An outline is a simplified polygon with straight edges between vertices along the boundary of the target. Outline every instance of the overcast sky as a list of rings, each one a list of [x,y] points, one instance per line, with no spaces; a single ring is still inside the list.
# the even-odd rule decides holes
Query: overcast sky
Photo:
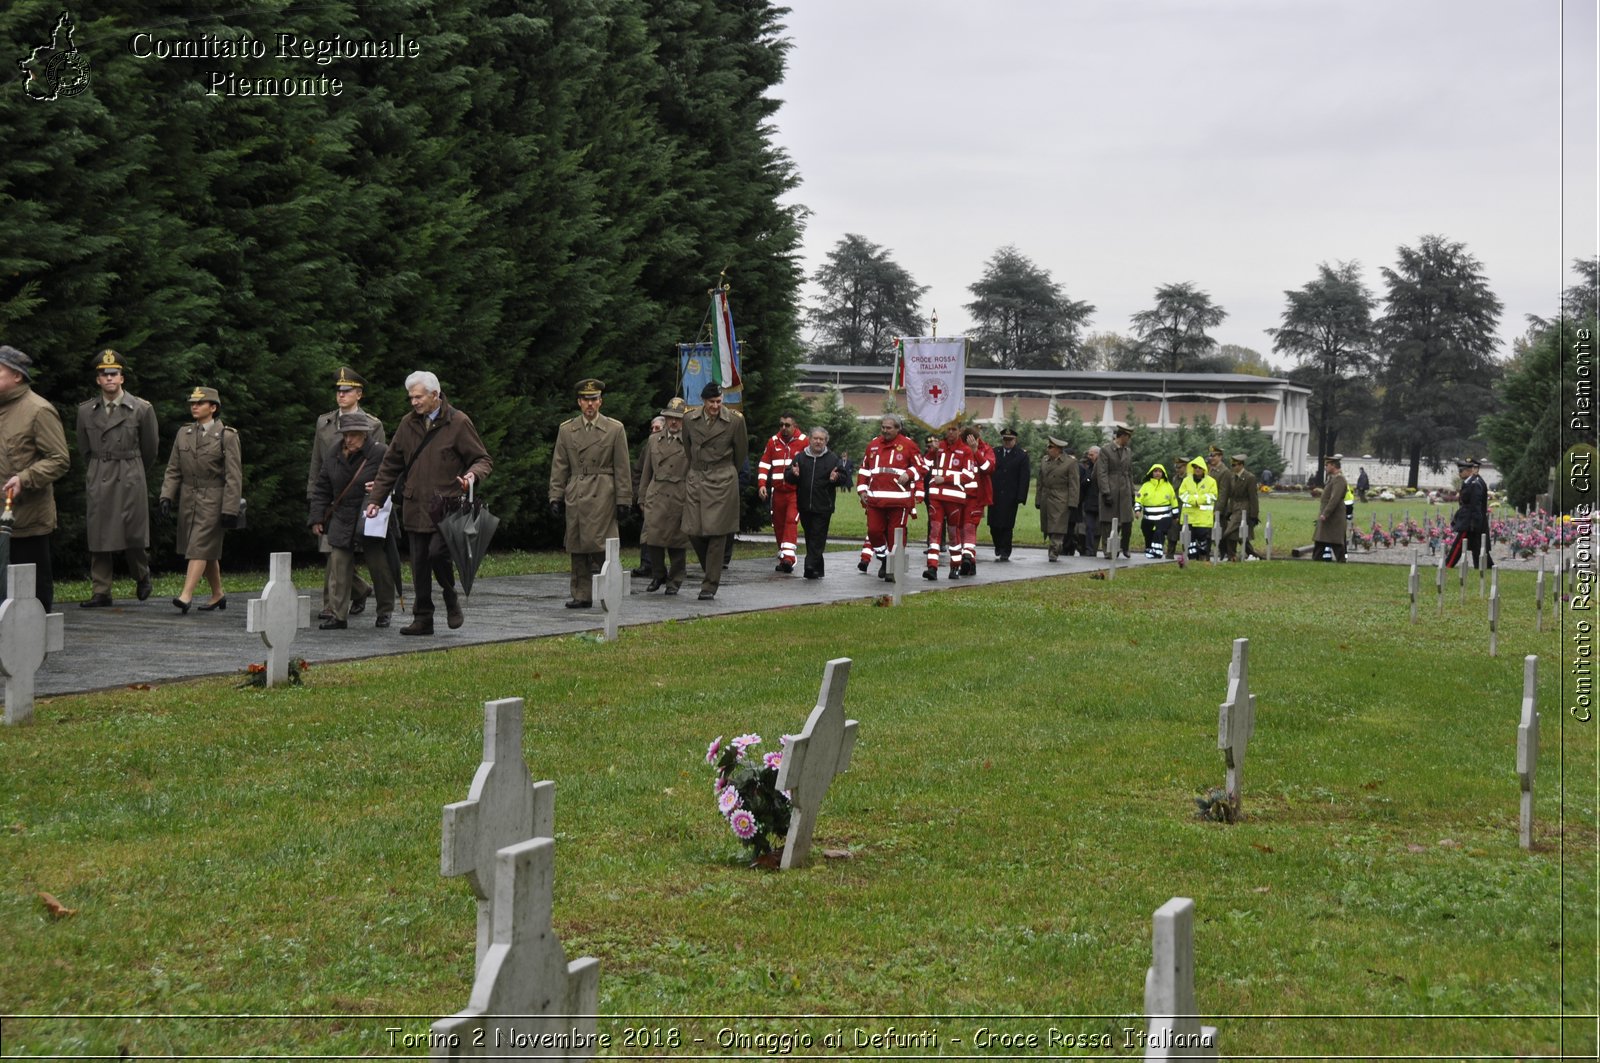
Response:
[[[1502,358],[1530,312],[1550,316],[1571,276],[1569,261],[1596,253],[1596,4],[1591,0],[938,0],[790,0],[788,65],[775,137],[797,166],[803,184],[790,198],[811,210],[802,251],[808,279],[846,232],[881,245],[928,290],[921,310],[938,310],[940,336],[967,330],[971,286],[997,248],[1010,244],[1051,273],[1068,297],[1096,306],[1086,331],[1130,332],[1129,315],[1151,306],[1158,285],[1193,281],[1229,313],[1214,338],[1253,348],[1284,368],[1264,330],[1279,325],[1286,291],[1311,281],[1320,262],[1357,260],[1375,297],[1384,296],[1380,267],[1394,267],[1397,248],[1432,233],[1466,245],[1504,305]]]

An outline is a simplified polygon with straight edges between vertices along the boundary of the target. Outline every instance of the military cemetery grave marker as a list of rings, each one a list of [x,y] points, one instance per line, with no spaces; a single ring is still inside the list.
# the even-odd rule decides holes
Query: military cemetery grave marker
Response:
[[[1255,718],[1255,696],[1248,691],[1248,639],[1234,639],[1232,660],[1229,667],[1227,700],[1219,706],[1218,747],[1224,752],[1227,771],[1226,789],[1228,801],[1236,819],[1242,808],[1242,770],[1249,740],[1253,734]]]
[[[1498,591],[1498,569],[1495,569],[1488,604],[1488,612],[1490,639],[1490,658],[1497,657],[1497,632],[1500,607],[1500,599]]]
[[[833,778],[849,768],[857,731],[857,721],[846,719],[843,705],[851,664],[850,658],[838,658],[827,663],[817,703],[799,734],[786,739],[776,784],[778,790],[789,790],[792,808],[790,825],[781,860],[781,869],[804,866],[809,854],[817,813]]]
[[[1443,601],[1445,581],[1445,564],[1444,566],[1445,555],[1441,554],[1436,570],[1436,577],[1438,614],[1442,616],[1443,610]]]
[[[297,595],[292,580],[292,555],[289,551],[270,554],[269,579],[260,598],[250,600],[247,605],[247,632],[260,634],[268,649],[266,684],[270,687],[287,680],[291,648],[298,630],[311,626],[310,597]]]
[[[888,559],[887,573],[891,579],[891,594],[893,605],[898,606],[902,604],[907,585],[908,561],[906,547],[906,530],[902,527],[895,529],[891,548]]]
[[[1111,525],[1107,541],[1108,547],[1108,556],[1109,565],[1106,575],[1107,580],[1113,580],[1117,566],[1117,561],[1120,550],[1120,518],[1112,518]]]
[[[496,852],[536,837],[554,837],[554,783],[549,780],[534,783],[523,755],[524,700],[515,698],[484,702],[484,733],[482,761],[475,774],[466,800],[444,806],[441,848],[441,874],[445,877],[466,876],[477,900],[478,914],[475,970],[480,970],[493,937],[495,901],[494,886]]]
[[[493,941],[475,977],[468,1008],[431,1025],[434,1058],[490,1057],[532,1059],[589,1059],[596,1047],[599,962],[590,956],[569,963],[552,926],[555,840],[543,836],[501,849],[495,856]]]
[[[1144,1060],[1192,1059],[1216,1060],[1216,1028],[1202,1026],[1198,1016],[1194,986],[1193,899],[1175,896],[1154,912],[1152,943],[1153,962],[1146,975],[1145,988],[1146,1034],[1144,1044]]]
[[[1525,849],[1532,849],[1533,798],[1539,741],[1539,714],[1536,707],[1537,656],[1531,655],[1525,657],[1524,687],[1517,743],[1517,769],[1521,793],[1519,825],[1519,845]]]
[[[1413,548],[1413,556],[1409,571],[1408,586],[1410,601],[1410,618],[1413,625],[1417,622],[1418,610],[1419,575],[1417,557],[1418,551]]]
[[[1536,581],[1536,632],[1542,632],[1542,619],[1545,596],[1545,556],[1541,553],[1539,560],[1539,566]]]
[[[620,559],[620,539],[613,537],[605,541],[605,559],[600,572],[591,577],[591,599],[602,606],[604,613],[604,640],[609,642],[617,639],[619,617],[623,602],[631,591],[631,580]]]
[[[1272,560],[1273,538],[1272,516],[1269,512],[1265,520],[1264,529],[1264,536],[1266,549],[1265,560]]]
[[[64,618],[62,613],[45,614],[43,605],[36,596],[36,566],[32,564],[14,564],[7,567],[7,598],[0,606],[0,675],[4,675],[4,721],[7,726],[31,723],[34,717],[36,671],[43,665],[47,654],[64,649]]]
[[[1188,514],[1184,513],[1181,517],[1178,557],[1180,568],[1185,565],[1189,557],[1189,549],[1191,541],[1191,533]]]

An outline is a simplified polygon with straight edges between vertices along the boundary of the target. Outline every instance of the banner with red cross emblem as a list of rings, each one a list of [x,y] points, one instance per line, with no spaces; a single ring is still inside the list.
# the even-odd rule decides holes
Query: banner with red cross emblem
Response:
[[[905,393],[906,408],[910,416],[925,427],[940,429],[956,421],[965,409],[965,372],[967,360],[967,340],[965,336],[902,338],[901,346],[899,379]]]

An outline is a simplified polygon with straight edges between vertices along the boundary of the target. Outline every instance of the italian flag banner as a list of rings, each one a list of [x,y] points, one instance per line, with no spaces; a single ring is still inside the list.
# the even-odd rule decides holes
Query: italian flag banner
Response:
[[[898,387],[904,390],[907,410],[910,416],[927,428],[942,428],[958,419],[965,405],[965,373],[967,358],[967,337],[908,337],[901,340],[896,375]]]
[[[726,288],[712,289],[712,332],[715,357],[713,368],[717,383],[726,391],[739,392],[743,390],[739,369],[738,348]]]

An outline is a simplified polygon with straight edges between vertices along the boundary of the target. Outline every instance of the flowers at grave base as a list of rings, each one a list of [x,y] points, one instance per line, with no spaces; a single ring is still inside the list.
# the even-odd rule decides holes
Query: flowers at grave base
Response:
[[[736,837],[751,850],[757,861],[774,850],[773,836],[781,840],[788,832],[792,810],[788,796],[777,789],[776,780],[782,761],[782,749],[761,754],[757,749],[763,739],[757,734],[748,732],[726,743],[720,738],[708,747],[706,759],[717,771],[714,792],[718,810]]]
[[[1229,823],[1235,822],[1237,815],[1237,803],[1230,800],[1227,792],[1223,788],[1214,787],[1207,790],[1203,796],[1194,799],[1198,809],[1198,819]]]
[[[246,680],[238,686],[244,688],[254,687],[263,688],[267,687],[267,665],[263,663],[252,663],[245,668]],[[305,672],[309,670],[310,664],[303,658],[292,658],[288,665],[288,680],[291,685],[302,685]]]

